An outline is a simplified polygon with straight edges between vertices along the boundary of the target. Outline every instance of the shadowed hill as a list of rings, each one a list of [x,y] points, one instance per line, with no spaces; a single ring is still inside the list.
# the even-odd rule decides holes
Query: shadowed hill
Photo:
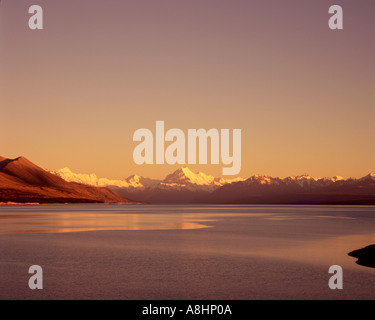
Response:
[[[18,158],[13,160],[5,160],[1,162],[6,164],[4,165],[0,164],[0,168],[1,172],[8,175],[21,180],[25,183],[29,185],[37,186],[41,186],[48,187],[46,186],[57,187],[66,187],[66,182],[58,177],[51,174],[42,169],[23,157]]]
[[[25,203],[29,202],[48,203],[135,203],[123,197],[113,191],[106,188],[99,188],[66,181],[44,170],[23,157],[11,159],[0,157],[0,202],[10,202]]]

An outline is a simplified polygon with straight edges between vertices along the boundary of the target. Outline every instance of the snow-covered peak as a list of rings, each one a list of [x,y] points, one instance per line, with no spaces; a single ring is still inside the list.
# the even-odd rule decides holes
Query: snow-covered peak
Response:
[[[375,182],[375,173],[369,173],[369,174],[361,178],[360,180],[374,180]]]
[[[96,174],[82,174],[74,173],[68,168],[64,168],[56,171],[50,170],[45,170],[69,182],[73,182],[99,187],[110,187],[125,188],[133,190],[141,190],[147,187],[153,186],[159,183],[161,181],[147,178],[137,175],[133,175],[123,180],[115,180],[104,178],[98,178]]]
[[[142,188],[154,186],[160,182],[160,180],[157,180],[143,177],[135,174],[136,175],[132,175],[125,179],[125,180],[129,185],[129,187],[136,188]]]
[[[70,175],[68,174],[73,174],[73,172],[67,167],[60,169],[56,172],[58,172],[64,174]]]
[[[299,181],[304,181],[309,180],[316,181],[320,179],[321,178],[315,178],[311,176],[310,175],[305,173],[305,174],[300,175],[296,176],[294,176],[288,177],[292,180]]]
[[[51,173],[69,182],[73,182],[85,184],[94,186],[98,186],[98,177],[94,174],[76,174],[72,172],[69,168],[65,167],[56,171],[47,170]]]
[[[221,177],[216,177],[200,172],[193,173],[188,167],[183,167],[170,174],[162,181],[160,183],[157,187],[164,189],[186,190],[195,191],[212,191],[226,184],[241,181],[245,181],[241,178],[225,179]]]
[[[308,187],[328,185],[335,182],[340,181],[346,181],[343,177],[339,176],[331,177],[333,178],[326,177],[320,178],[322,177],[313,177],[308,174],[304,174],[296,176],[291,176],[284,178],[272,177],[259,174],[252,176],[245,181],[248,185],[252,184],[271,185],[296,185],[302,187]]]
[[[196,173],[192,172],[189,168],[183,167],[168,175],[158,186],[163,189],[171,189],[180,190],[184,189],[192,191],[205,190],[209,191],[213,189],[216,185],[214,183],[215,178],[200,172]]]
[[[56,171],[48,170],[47,171],[63,179],[68,182],[73,182],[99,187],[108,187],[112,186],[119,187],[128,187],[130,186],[128,182],[123,180],[112,180],[105,178],[98,178],[96,174],[80,174],[74,173],[68,168],[63,168]]]
[[[165,183],[171,183],[184,184],[189,183],[197,185],[208,185],[212,184],[215,179],[215,177],[207,175],[201,172],[195,173],[192,172],[189,168],[185,167],[184,167],[177,170],[171,174],[166,177],[163,181]]]
[[[141,182],[139,181],[143,178],[141,176],[134,174],[136,175],[132,175],[125,179],[126,181]]]
[[[253,183],[257,184],[266,185],[270,185],[279,184],[280,180],[279,178],[275,178],[268,176],[259,174],[255,174],[257,175],[252,176],[246,180],[246,183],[249,184],[253,184]]]
[[[247,180],[240,177],[235,178],[231,179],[226,179],[221,177],[217,177],[215,178],[214,179],[214,183],[217,185],[221,186],[225,184],[228,184],[236,182],[244,181]]]
[[[341,181],[346,180],[341,176],[335,176],[331,179],[335,182],[337,181]]]

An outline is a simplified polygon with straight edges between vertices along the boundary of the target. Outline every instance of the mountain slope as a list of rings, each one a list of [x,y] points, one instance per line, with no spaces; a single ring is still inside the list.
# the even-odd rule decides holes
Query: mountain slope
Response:
[[[24,157],[20,157],[12,160],[8,159],[4,161],[5,165],[0,169],[2,173],[17,178],[21,180],[25,183],[29,185],[38,186],[42,186],[49,187],[47,186],[61,187],[66,186],[66,182],[56,176],[47,173],[43,170],[25,158]]]
[[[0,202],[12,202],[23,203],[27,202],[50,203],[133,203],[133,201],[124,198],[113,191],[105,188],[98,188],[76,183],[70,183],[44,170],[23,157],[12,159],[7,159],[1,156],[0,161]]]

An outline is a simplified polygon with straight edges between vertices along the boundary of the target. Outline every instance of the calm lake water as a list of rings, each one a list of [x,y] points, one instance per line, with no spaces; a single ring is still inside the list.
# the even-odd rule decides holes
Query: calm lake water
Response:
[[[355,264],[356,259],[347,255],[351,251],[375,243],[375,206],[274,206],[252,205],[185,206],[163,205],[47,205],[43,206],[0,206],[0,287],[12,289],[0,291],[0,298],[42,299],[46,298],[113,299],[281,299],[295,298],[374,299],[375,270]],[[28,281],[27,266],[38,264],[45,268],[50,287],[37,294],[29,292],[22,281]],[[335,264],[342,266],[345,274],[344,290],[329,290],[328,285],[328,267]]]

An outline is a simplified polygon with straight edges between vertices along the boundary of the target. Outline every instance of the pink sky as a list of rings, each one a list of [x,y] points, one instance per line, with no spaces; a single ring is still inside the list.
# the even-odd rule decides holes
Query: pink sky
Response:
[[[167,128],[242,129],[242,177],[258,173],[282,177],[306,173],[317,176],[362,176],[375,170],[375,108],[375,19],[375,1],[369,0],[328,2],[323,0],[265,0],[180,0],[95,1],[82,0],[46,1],[2,0],[0,7],[0,125],[2,130],[1,155],[7,157],[25,156],[42,167],[56,169],[68,166],[75,172],[91,173],[110,178],[124,178],[134,173],[157,178],[163,177],[180,166],[160,165],[135,165],[131,155],[136,144],[132,140],[133,132],[140,128],[154,129],[156,120],[164,120]],[[44,31],[28,30],[28,6],[39,3],[44,9]],[[328,28],[328,9],[331,4],[343,5],[344,13],[344,31],[333,31]],[[190,166],[213,175],[221,175],[222,165]]]

